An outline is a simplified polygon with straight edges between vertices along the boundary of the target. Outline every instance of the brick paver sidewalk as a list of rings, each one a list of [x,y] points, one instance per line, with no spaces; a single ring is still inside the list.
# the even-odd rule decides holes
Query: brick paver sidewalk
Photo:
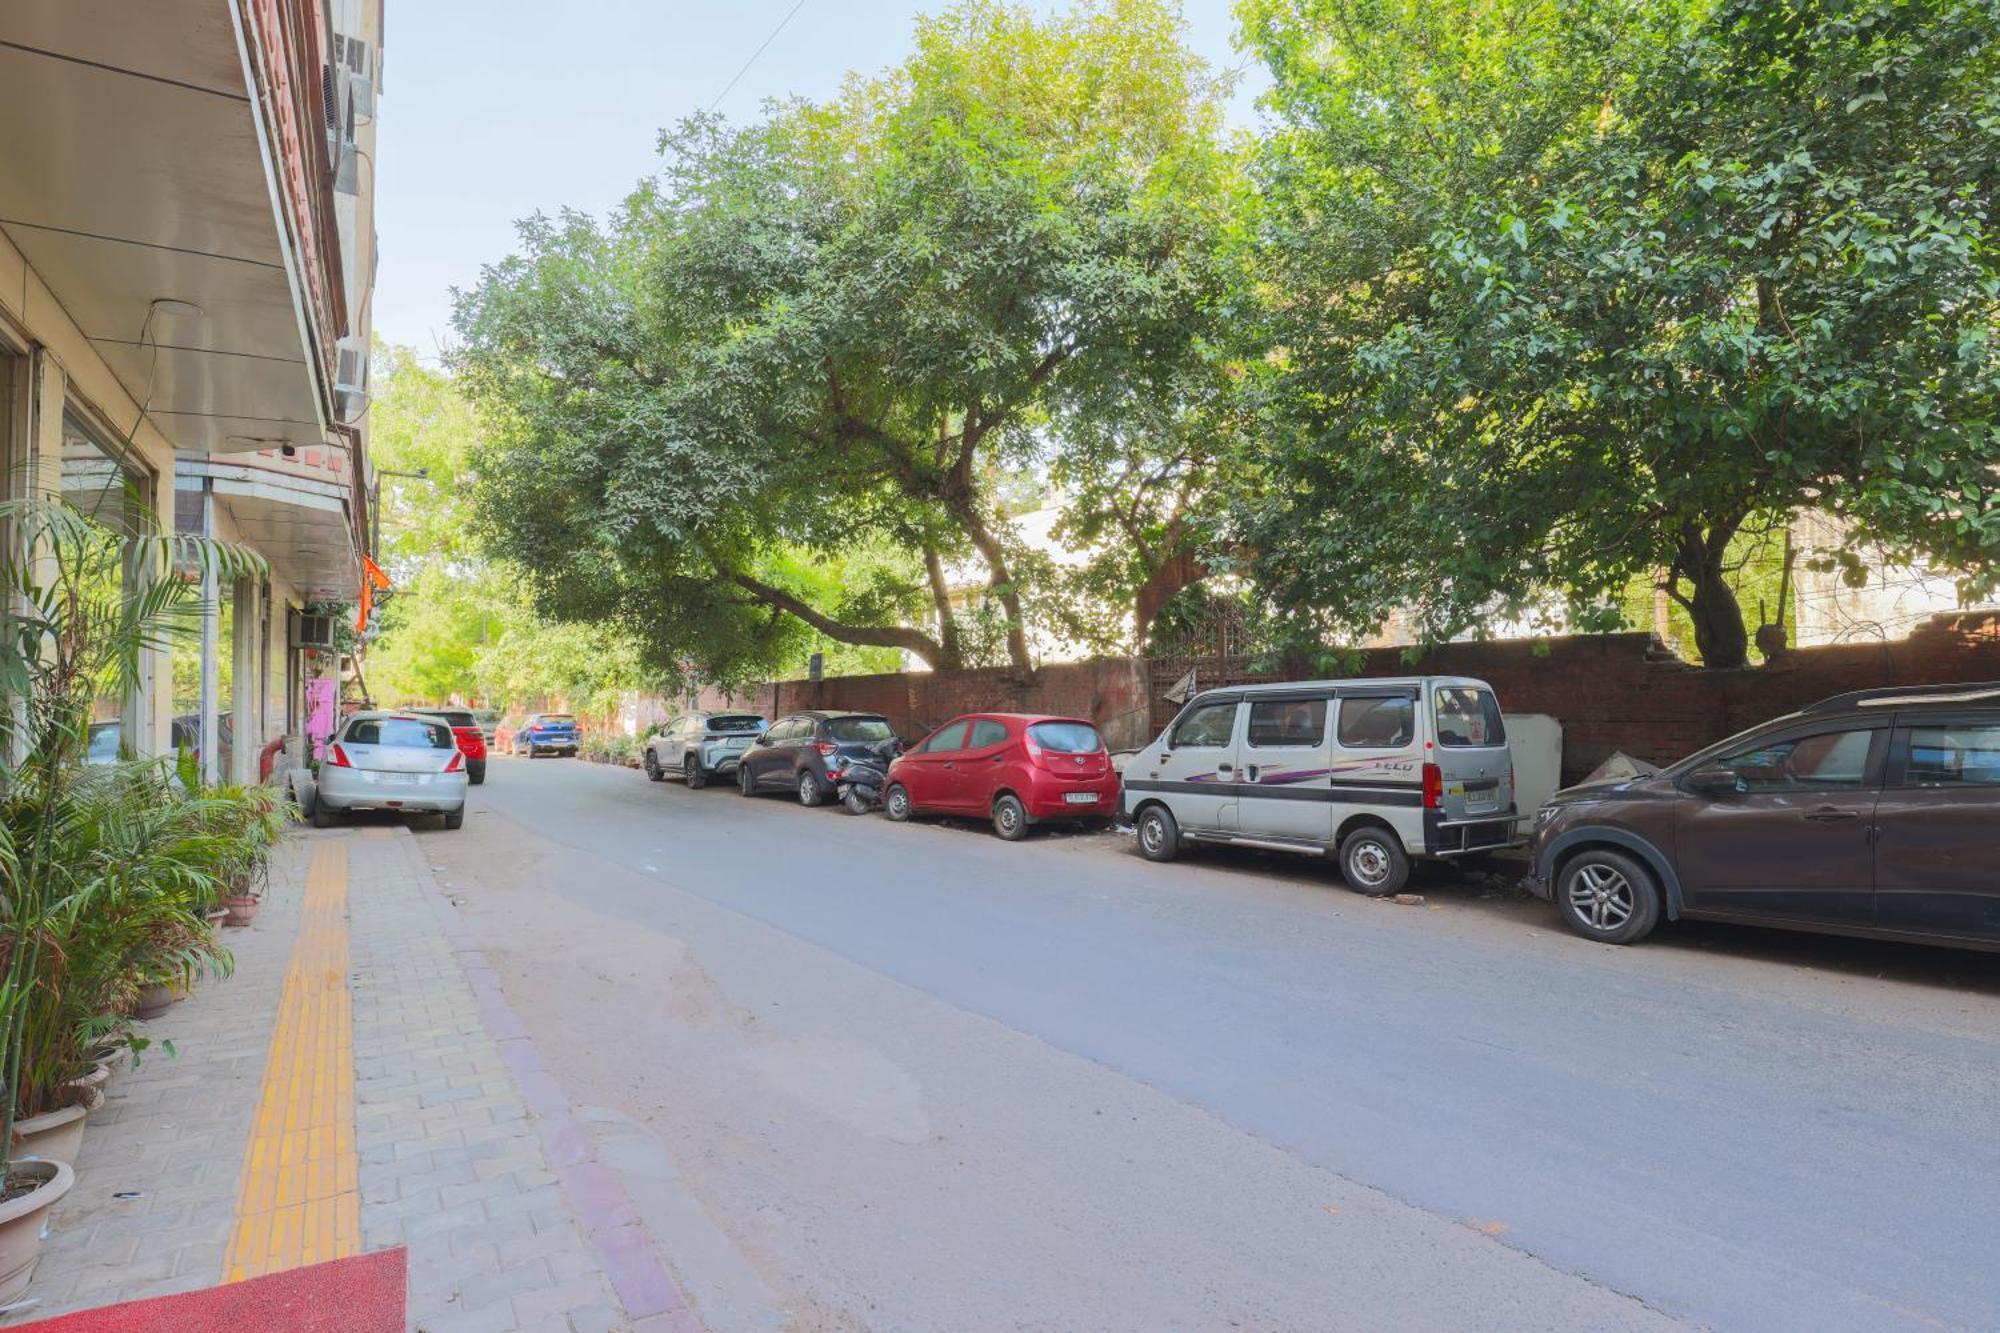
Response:
[[[227,932],[238,967],[148,1026],[178,1049],[174,1058],[155,1050],[116,1081],[89,1124],[75,1188],[57,1209],[21,1319],[187,1290],[397,1244],[409,1249],[409,1327],[426,1330],[699,1330],[611,1176],[596,1163],[480,956],[451,919],[407,830],[385,826],[299,836],[281,850],[261,915],[250,929]]]

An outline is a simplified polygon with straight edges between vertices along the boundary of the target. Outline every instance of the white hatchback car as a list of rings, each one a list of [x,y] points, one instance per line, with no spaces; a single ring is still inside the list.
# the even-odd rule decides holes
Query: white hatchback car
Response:
[[[1124,770],[1124,810],[1136,822],[1141,852],[1156,862],[1173,858],[1185,841],[1214,842],[1337,856],[1348,886],[1368,895],[1393,894],[1406,882],[1412,857],[1453,857],[1518,844],[1512,763],[1499,704],[1485,682],[1463,677],[1413,677],[1256,685],[1210,691],[1191,700],[1162,736],[1127,760]]]
[[[319,828],[331,827],[340,815],[357,809],[442,814],[447,830],[461,827],[469,783],[465,762],[450,728],[435,718],[392,712],[361,712],[348,717],[327,746],[319,771],[312,823]]]

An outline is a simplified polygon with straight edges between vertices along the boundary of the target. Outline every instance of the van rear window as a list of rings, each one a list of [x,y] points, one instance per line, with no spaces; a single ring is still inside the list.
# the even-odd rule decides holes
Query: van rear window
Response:
[[[1466,686],[1442,686],[1434,691],[1434,710],[1438,744],[1450,748],[1477,748],[1502,746],[1507,742],[1499,705],[1490,691]]]

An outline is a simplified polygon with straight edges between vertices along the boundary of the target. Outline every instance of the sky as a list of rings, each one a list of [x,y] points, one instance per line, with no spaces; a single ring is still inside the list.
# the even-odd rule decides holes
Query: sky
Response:
[[[833,93],[848,70],[878,71],[909,53],[913,16],[941,8],[945,0],[808,0],[724,98],[724,89],[798,0],[405,0],[388,0],[378,135],[377,228],[382,248],[373,316],[377,334],[434,362],[450,338],[451,288],[473,286],[481,267],[512,252],[517,220],[568,206],[601,214],[619,202],[653,166],[658,130],[722,97],[718,110],[739,121],[755,117],[764,98],[797,95],[818,99]],[[1184,0],[1191,46],[1218,68],[1243,67],[1228,0]],[[1247,68],[1232,115],[1249,125],[1262,70]]]

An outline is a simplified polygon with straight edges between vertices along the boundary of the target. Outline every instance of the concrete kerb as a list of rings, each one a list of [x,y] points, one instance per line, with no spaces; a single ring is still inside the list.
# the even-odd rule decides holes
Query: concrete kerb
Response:
[[[536,1133],[566,1199],[582,1224],[627,1317],[661,1333],[706,1333],[679,1285],[660,1260],[632,1202],[615,1172],[597,1160],[592,1141],[572,1114],[567,1097],[541,1061],[524,1024],[507,1001],[499,977],[480,950],[471,930],[439,887],[408,829],[395,831],[413,873],[475,997],[482,1023],[497,1047],[536,1122]]]

